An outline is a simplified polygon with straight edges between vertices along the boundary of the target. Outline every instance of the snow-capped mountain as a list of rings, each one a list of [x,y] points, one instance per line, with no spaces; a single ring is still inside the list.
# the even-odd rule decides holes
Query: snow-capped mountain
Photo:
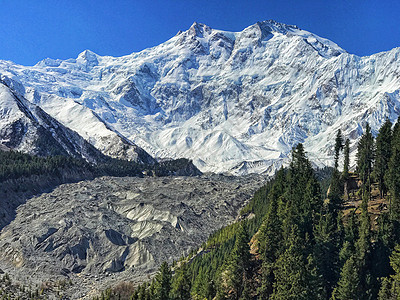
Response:
[[[0,141],[4,150],[13,149],[43,156],[50,155],[69,155],[75,157],[84,158],[88,161],[95,162],[105,159],[103,154],[75,132],[64,126],[44,112],[42,109],[16,94],[3,83],[0,80]]]
[[[138,145],[154,156],[160,158],[190,157],[202,171],[228,171],[238,174],[253,172],[273,171],[284,163],[293,145],[302,141],[312,160],[320,164],[329,164],[332,160],[334,136],[339,128],[354,144],[362,133],[365,122],[369,122],[375,132],[386,118],[394,121],[400,112],[400,68],[398,48],[366,57],[360,57],[348,53],[333,42],[291,25],[281,24],[271,20],[257,23],[239,32],[230,32],[213,29],[203,24],[194,23],[187,31],[181,32],[161,45],[122,57],[100,56],[86,49],[75,59],[62,60],[46,59],[31,67],[22,66],[6,61],[0,61],[0,76],[11,87],[66,126],[77,132],[98,149],[113,156],[130,156],[120,145],[122,139]]]

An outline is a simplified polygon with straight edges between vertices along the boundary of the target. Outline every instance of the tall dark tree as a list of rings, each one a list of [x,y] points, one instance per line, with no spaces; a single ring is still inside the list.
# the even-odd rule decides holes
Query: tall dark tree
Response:
[[[400,125],[399,118],[396,123],[393,130],[392,141],[392,146],[391,157],[389,162],[388,169],[385,180],[389,186],[390,194],[390,211],[392,219],[398,223],[400,220],[400,167]]]
[[[359,227],[359,237],[356,243],[356,251],[357,255],[356,257],[359,269],[359,274],[358,272],[360,287],[360,294],[362,297],[362,299],[372,299],[372,291],[373,285],[371,275],[371,247],[372,249],[371,240],[371,225],[370,218],[368,210],[368,202],[370,197],[368,192],[364,192],[361,207],[361,211]]]
[[[280,256],[276,262],[274,290],[271,299],[312,299],[312,295],[316,293],[315,289],[316,287],[311,284],[315,281],[310,279],[311,274],[306,271],[309,269],[305,255],[305,242],[301,239],[297,226],[293,226],[289,237],[287,241],[287,246],[285,252]]]
[[[343,139],[342,134],[340,129],[339,129],[336,136],[335,143],[335,155],[334,159],[335,163],[335,167],[336,171],[338,169],[338,165],[339,161],[340,152],[343,148]]]
[[[365,129],[365,131],[358,143],[357,162],[357,171],[362,182],[366,190],[370,192],[371,176],[374,157],[374,139],[372,135],[371,128],[367,122]]]
[[[329,203],[329,209],[335,219],[338,215],[339,210],[342,208],[343,202],[342,196],[343,194],[343,186],[340,174],[337,169],[334,169],[332,173],[331,180],[328,193]]]
[[[155,298],[158,300],[170,300],[171,282],[172,274],[167,262],[163,262],[160,267],[158,272],[155,277],[156,281],[155,282],[156,287],[155,290]]]
[[[389,167],[389,163],[391,156],[392,149],[391,145],[392,137],[392,123],[387,119],[380,129],[376,139],[376,148],[374,170],[374,174],[378,183],[381,198],[385,196],[387,192],[388,187],[385,178],[387,172]]]
[[[279,251],[282,245],[282,235],[281,228],[282,224],[279,218],[277,201],[273,196],[270,200],[269,208],[264,220],[260,227],[258,239],[259,243],[259,250],[262,261],[262,272],[261,285],[259,293],[262,298],[268,299],[272,293],[273,289],[274,275],[273,271],[275,262],[278,257]]]
[[[239,299],[242,295],[243,289],[246,283],[250,262],[250,255],[249,238],[248,238],[244,222],[242,222],[240,226],[236,235],[235,243],[228,268],[228,286],[231,290],[232,299]]]
[[[349,139],[346,139],[344,147],[344,160],[343,171],[342,176],[344,180],[347,180],[349,178],[350,160],[350,143]]]
[[[303,145],[300,142],[292,151],[292,162],[291,162],[287,177],[287,188],[284,197],[287,201],[286,206],[284,227],[285,237],[287,237],[291,229],[291,226],[295,224],[300,228],[301,234],[304,239],[307,234],[312,234],[312,227],[311,225],[312,219],[320,209],[321,206],[320,191],[312,166],[306,155]]]
[[[183,263],[183,264],[176,272],[174,280],[172,284],[172,295],[173,299],[180,300],[189,300],[191,296],[190,292],[191,290],[191,280],[186,263]]]
[[[332,295],[332,300],[353,300],[362,299],[359,290],[359,279],[357,262],[352,255],[345,263],[342,269],[339,282]]]
[[[387,278],[382,281],[381,288],[379,292],[379,300],[387,299],[392,300],[400,298],[400,245],[396,245],[396,246],[390,257],[390,264],[394,272],[394,274]]]
[[[336,219],[333,216],[330,210],[326,209],[326,211],[320,216],[320,220],[316,224],[314,228],[314,235],[315,239],[314,254],[317,267],[322,278],[325,294],[330,295],[338,279],[340,269],[339,266],[339,242],[340,238]]]

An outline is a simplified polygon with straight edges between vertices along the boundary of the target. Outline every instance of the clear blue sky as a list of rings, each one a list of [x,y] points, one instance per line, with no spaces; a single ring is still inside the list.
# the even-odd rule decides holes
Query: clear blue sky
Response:
[[[294,24],[302,28],[334,41],[349,52],[359,55],[368,55],[400,46],[400,1],[384,0],[362,0],[358,1],[348,0],[283,1],[253,0],[137,0],[96,0],[0,0],[0,59],[11,60],[19,64],[32,65],[42,59],[47,57],[64,59],[77,56],[82,50],[89,49],[101,55],[121,56],[160,44],[176,34],[180,30],[187,30],[194,21],[206,24],[213,28],[234,31],[239,31],[259,21],[270,19],[289,24]]]

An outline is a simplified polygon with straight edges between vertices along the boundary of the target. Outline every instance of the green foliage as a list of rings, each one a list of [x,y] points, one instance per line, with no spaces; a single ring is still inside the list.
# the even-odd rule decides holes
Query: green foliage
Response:
[[[343,300],[352,300],[361,299],[359,291],[359,282],[358,267],[356,261],[352,255],[346,262],[343,267],[341,272],[340,277],[337,288],[333,291],[332,299]]]
[[[390,257],[390,265],[395,273],[389,277],[384,278],[382,282],[380,291],[379,292],[379,299],[399,299],[400,295],[400,245],[398,244],[395,248]]]
[[[7,180],[17,179],[23,177],[28,177],[34,175],[50,174],[56,176],[61,176],[61,170],[75,170],[81,172],[92,171],[91,165],[82,160],[78,160],[70,157],[62,156],[58,156],[40,157],[12,151],[0,151],[0,182]]]
[[[274,273],[275,281],[273,287],[273,291],[271,299],[313,299],[313,295],[317,294],[313,291],[316,286],[311,286],[314,281],[311,277],[315,274],[309,272],[309,270],[314,268],[307,265],[307,260],[305,256],[306,250],[304,240],[301,239],[299,230],[295,224],[291,229],[291,233],[287,241],[286,249],[281,256],[276,260]]]
[[[240,212],[240,221],[218,230],[196,251],[177,269],[172,281],[172,292],[167,295],[173,299],[189,299],[189,289],[192,299],[375,299],[398,299],[400,295],[400,246],[394,246],[400,243],[400,124],[396,123],[392,134],[388,120],[380,130],[377,138],[375,159],[374,140],[368,123],[358,145],[357,170],[363,186],[355,194],[362,198],[361,206],[352,208],[345,200],[343,185],[348,183],[350,162],[349,151],[349,139],[344,144],[340,130],[336,138],[335,153],[335,167],[314,171],[301,143],[292,149],[292,159],[289,168],[279,170],[273,179],[256,192],[254,196]],[[386,196],[385,187],[391,200],[389,213],[382,212],[375,225],[368,210],[371,194],[371,187],[377,183],[382,197]],[[160,270],[155,282],[141,292],[135,292],[133,299],[139,299],[140,294],[152,295],[152,299],[160,299]],[[342,148],[344,152],[344,173],[339,172],[338,165]],[[328,201],[323,202],[323,196],[329,185]],[[150,294],[150,286],[156,291]]]
[[[171,284],[172,274],[167,262],[163,262],[161,265],[157,274],[155,277],[155,299],[160,300],[170,300]]]
[[[348,180],[349,176],[350,162],[350,142],[347,138],[344,147],[344,158],[343,171],[342,176],[344,180]]]
[[[388,120],[387,120],[380,129],[376,139],[376,156],[374,166],[374,174],[378,183],[381,198],[387,194],[388,185],[385,179],[386,173],[388,172],[392,149],[391,145],[392,137],[392,123]]]
[[[227,282],[227,286],[229,290],[230,295],[235,299],[239,299],[242,295],[248,275],[249,268],[250,264],[250,256],[249,239],[246,232],[243,221],[240,226],[236,235],[235,243],[229,262],[227,269],[228,278]]]
[[[338,168],[338,164],[340,152],[343,148],[343,139],[342,134],[340,129],[339,129],[336,136],[335,141],[335,158],[334,156],[335,167],[336,171]]]
[[[391,217],[394,220],[398,223],[400,220],[400,167],[400,125],[399,118],[393,130],[392,146],[391,157],[389,162],[388,171],[386,174],[385,179],[388,185],[390,192],[391,205],[390,209]],[[395,227],[400,227],[397,223]]]
[[[374,157],[374,139],[371,132],[371,128],[367,122],[364,134],[363,134],[358,143],[357,162],[357,170],[360,178],[367,191],[369,191],[371,182],[371,176]]]
[[[183,263],[181,267],[177,270],[172,283],[172,298],[178,300],[189,300],[191,296],[191,280],[187,265],[186,263]]]

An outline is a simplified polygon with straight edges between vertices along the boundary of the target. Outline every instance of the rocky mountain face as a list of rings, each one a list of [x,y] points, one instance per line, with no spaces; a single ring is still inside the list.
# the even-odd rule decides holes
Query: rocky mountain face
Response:
[[[63,125],[45,112],[38,106],[30,102],[13,89],[9,88],[4,81],[0,81],[0,141],[2,146],[2,150],[7,150],[11,149],[25,152],[31,154],[42,156],[55,155],[68,155],[77,158],[84,158],[87,162],[96,163],[105,159],[104,154],[83,138],[78,133]],[[139,162],[148,163],[153,163],[155,160],[142,149],[123,138],[118,139],[123,145],[125,152],[124,156]]]
[[[126,280],[140,281],[149,274],[153,273],[162,261],[177,259],[199,245],[213,232],[234,220],[239,210],[263,182],[262,177],[249,177],[201,176],[203,177],[125,178],[104,177],[89,181],[62,185],[50,193],[32,198],[18,208],[16,218],[0,232],[0,269],[12,275],[13,279],[32,284],[65,279],[74,282],[67,293],[72,300],[84,295],[89,295],[91,289],[98,291],[110,284]]]
[[[297,27],[270,21],[256,23],[240,32],[230,32],[213,29],[203,24],[194,23],[187,31],[181,32],[161,45],[122,57],[100,56],[88,50],[83,52],[75,59],[46,59],[31,67],[20,66],[8,61],[0,61],[0,76],[11,87],[66,126],[77,132],[100,151],[115,157],[136,156],[126,145],[136,144],[155,157],[190,158],[203,171],[227,171],[237,174],[268,171],[272,172],[285,161],[293,145],[302,141],[313,160],[322,165],[331,163],[334,136],[339,128],[352,142],[352,149],[363,130],[364,123],[369,122],[375,132],[386,117],[393,121],[399,116],[400,65],[398,48],[366,57],[360,57],[348,53],[332,42]]]
[[[3,146],[7,149],[13,149],[41,156],[52,155],[68,155],[79,158],[84,158],[90,162],[95,162],[102,159],[104,155],[84,139],[75,132],[61,124],[42,110],[41,108],[31,103],[0,82],[0,140]]]

